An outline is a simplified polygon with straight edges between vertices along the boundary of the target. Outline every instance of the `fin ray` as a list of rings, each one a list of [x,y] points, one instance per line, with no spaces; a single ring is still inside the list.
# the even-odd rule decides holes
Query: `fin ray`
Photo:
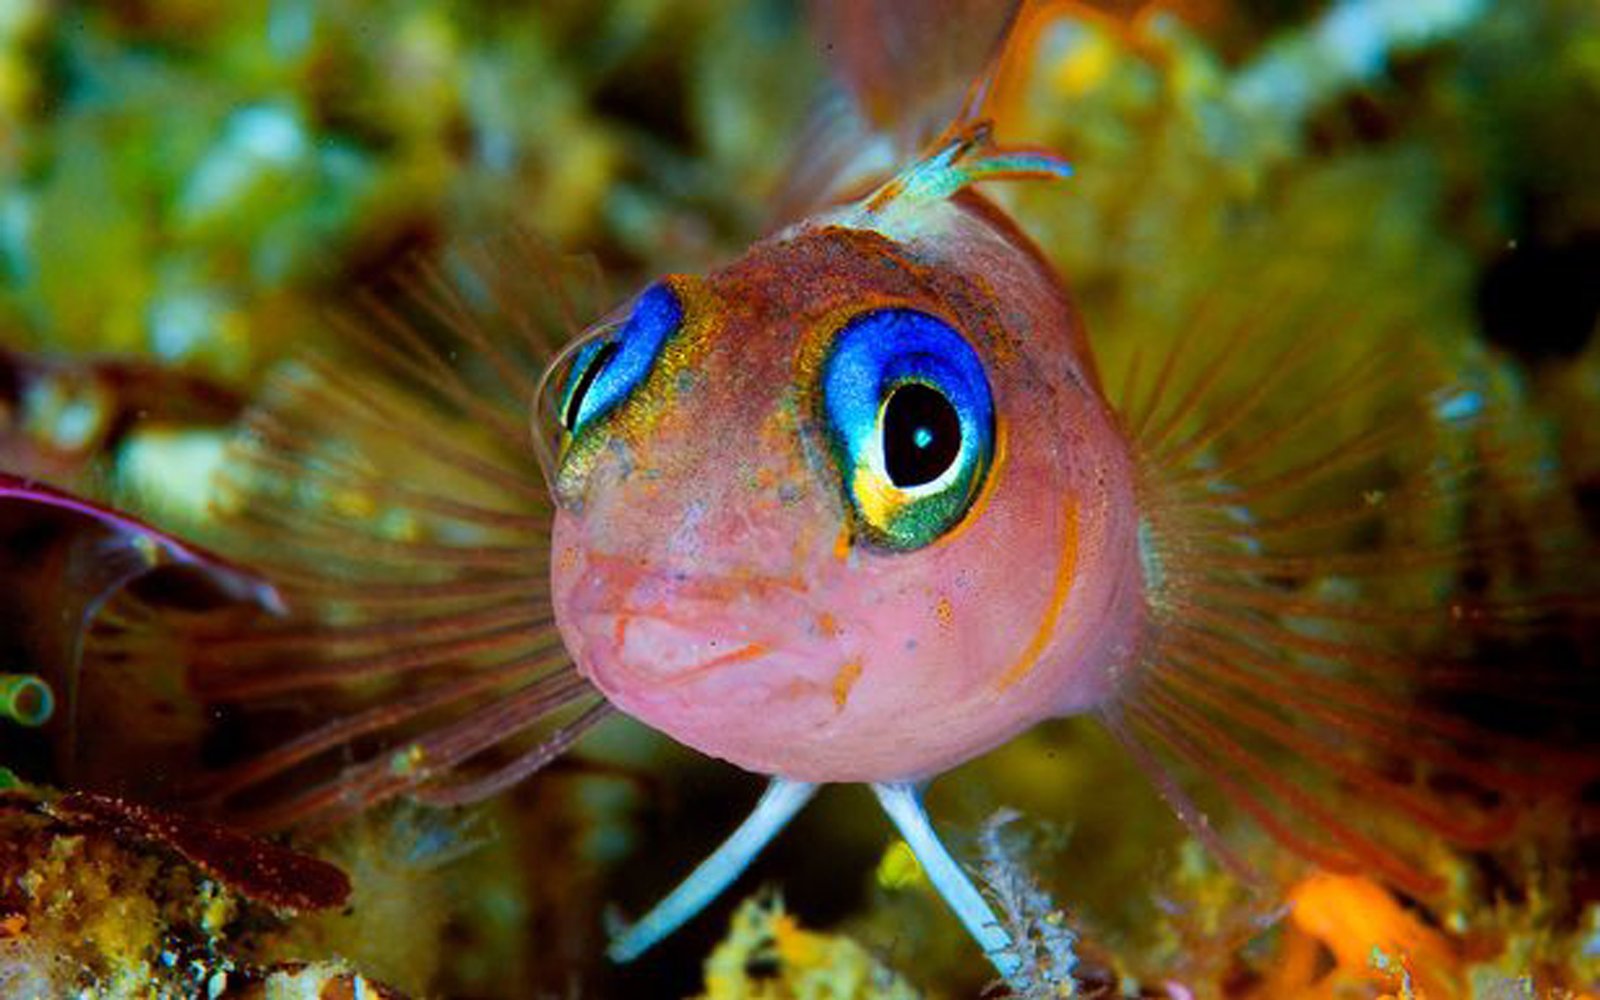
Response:
[[[1544,471],[1507,511],[1487,506],[1480,491],[1533,467],[1534,453],[1496,439],[1496,421],[1506,419],[1475,386],[1483,376],[1453,372],[1436,347],[1385,316],[1364,321],[1370,344],[1351,349],[1275,307],[1270,280],[1244,301],[1214,290],[1153,372],[1147,348],[1128,355],[1119,408],[1139,459],[1150,620],[1127,689],[1101,715],[1189,828],[1231,870],[1242,864],[1231,835],[1251,827],[1316,866],[1375,874],[1416,895],[1440,886],[1421,841],[1431,837],[1471,851],[1504,844],[1533,803],[1571,797],[1600,775],[1600,756],[1574,721],[1594,683],[1566,661],[1497,668],[1466,659],[1486,643],[1569,629],[1580,635],[1598,605],[1582,597],[1586,557],[1550,540],[1580,535],[1564,482]],[[1304,296],[1300,313],[1340,330],[1356,322],[1346,309],[1316,309],[1317,295]],[[1241,824],[1214,826],[1192,793],[1208,786]],[[1465,391],[1476,400],[1467,410],[1433,404]],[[1203,357],[1191,346],[1198,341],[1223,345]],[[1492,694],[1492,709],[1466,699]],[[1542,724],[1535,739],[1516,728]]]
[[[600,314],[593,270],[525,240],[506,253],[466,250],[444,263],[420,264],[374,289],[332,327],[343,338],[329,353],[302,358],[273,384],[229,455],[220,514],[227,537],[284,590],[289,616],[190,629],[190,685],[203,697],[241,712],[297,716],[302,723],[213,775],[207,799],[246,822],[273,827],[337,819],[400,794],[455,804],[496,793],[551,760],[607,714],[563,650],[549,605],[548,530],[553,513],[532,440],[535,391],[577,314]]]

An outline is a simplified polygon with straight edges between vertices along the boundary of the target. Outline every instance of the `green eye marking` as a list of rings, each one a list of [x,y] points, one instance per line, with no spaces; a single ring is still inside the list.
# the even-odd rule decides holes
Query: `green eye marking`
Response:
[[[864,534],[881,547],[903,551],[917,550],[943,536],[961,520],[981,488],[993,460],[995,424],[992,396],[982,363],[966,340],[954,328],[930,315],[909,309],[885,309],[858,315],[838,332],[822,367],[822,410],[845,494]]]

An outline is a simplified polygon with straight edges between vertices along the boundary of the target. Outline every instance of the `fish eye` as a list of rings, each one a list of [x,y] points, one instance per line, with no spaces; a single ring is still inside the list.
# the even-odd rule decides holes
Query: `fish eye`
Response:
[[[892,390],[884,404],[881,425],[886,474],[894,487],[910,489],[935,481],[951,467],[959,456],[962,437],[959,417],[953,405],[938,388],[917,382],[909,382]]]
[[[558,412],[562,425],[569,434],[575,435],[618,407],[648,375],[666,342],[682,325],[682,306],[677,296],[667,284],[656,284],[640,295],[627,321],[611,335],[596,339],[579,350],[567,375]]]
[[[982,362],[966,339],[945,321],[917,310],[894,308],[859,314],[837,332],[822,365],[821,402],[823,420],[847,499],[866,537],[884,547],[903,551],[921,548],[945,534],[961,520],[981,488],[994,458],[995,419],[991,389]]]

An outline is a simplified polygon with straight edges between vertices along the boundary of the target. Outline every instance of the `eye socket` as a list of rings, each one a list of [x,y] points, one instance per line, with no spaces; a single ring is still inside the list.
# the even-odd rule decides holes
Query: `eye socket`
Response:
[[[865,535],[882,547],[910,551],[935,541],[958,523],[981,488],[993,460],[995,421],[992,394],[983,364],[970,344],[951,326],[929,314],[909,309],[884,309],[856,316],[837,333],[822,367],[821,394],[823,418],[848,501]]]
[[[622,403],[649,373],[667,340],[681,327],[682,307],[676,294],[666,284],[656,284],[639,296],[627,321],[613,334],[584,345],[577,353],[564,385],[559,411],[561,423],[568,433],[576,435]]]

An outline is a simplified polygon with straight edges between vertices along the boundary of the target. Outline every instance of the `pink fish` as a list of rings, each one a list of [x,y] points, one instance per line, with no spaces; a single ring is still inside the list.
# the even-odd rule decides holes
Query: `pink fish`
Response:
[[[399,794],[446,806],[488,797],[551,762],[614,708],[700,751],[771,779],[751,817],[662,904],[612,942],[611,956],[628,961],[688,919],[730,882],[824,783],[867,783],[998,971],[1015,976],[1021,952],[932,828],[919,800],[924,783],[1052,717],[1095,716],[1124,742],[1196,835],[1242,875],[1249,872],[1191,797],[1185,776],[1198,775],[1272,836],[1324,869],[1372,872],[1417,895],[1437,889],[1437,877],[1384,832],[1393,817],[1459,844],[1490,844],[1512,832],[1520,799],[1592,777],[1595,758],[1494,734],[1416,697],[1438,672],[1414,648],[1438,627],[1489,628],[1567,614],[1581,602],[1434,601],[1412,608],[1314,586],[1326,577],[1421,577],[1492,541],[1473,537],[1440,546],[1353,543],[1399,505],[1454,487],[1438,468],[1399,457],[1420,423],[1482,416],[1417,390],[1389,425],[1350,432],[1326,424],[1353,396],[1392,390],[1391,346],[1341,365],[1283,421],[1265,423],[1323,345],[1252,342],[1250,329],[1169,355],[1113,393],[1104,385],[1063,279],[981,186],[1069,177],[1056,154],[995,144],[986,112],[1008,57],[994,55],[1011,8],[951,1],[908,18],[896,4],[824,5],[862,111],[851,133],[881,142],[825,148],[789,192],[792,221],[709,275],[668,275],[556,354],[548,332],[572,288],[567,266],[531,252],[456,275],[432,271],[353,330],[362,365],[313,363],[257,415],[234,473],[239,523],[293,614],[278,624],[206,637],[191,673],[196,691],[220,703],[324,698],[343,710],[223,777],[213,794],[258,806],[250,819],[268,827],[342,815]],[[1378,505],[1340,478],[1378,457],[1407,473]],[[1260,378],[1242,390],[1223,376],[1241,355],[1267,353]],[[1458,665],[1457,685],[1502,692],[1507,683]],[[915,58],[939,50],[917,88]]]

